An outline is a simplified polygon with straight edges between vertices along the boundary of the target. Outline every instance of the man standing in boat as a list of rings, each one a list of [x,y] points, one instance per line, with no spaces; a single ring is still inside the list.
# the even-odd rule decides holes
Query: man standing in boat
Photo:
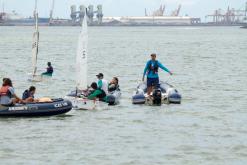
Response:
[[[142,81],[144,81],[145,76],[147,75],[147,94],[150,95],[151,91],[152,93],[153,87],[157,87],[159,85],[159,81],[158,70],[160,68],[165,71],[169,73],[170,75],[174,74],[170,71],[163,65],[157,60],[156,59],[156,54],[154,53],[152,54],[151,55],[151,60],[148,61],[144,70],[144,72]]]

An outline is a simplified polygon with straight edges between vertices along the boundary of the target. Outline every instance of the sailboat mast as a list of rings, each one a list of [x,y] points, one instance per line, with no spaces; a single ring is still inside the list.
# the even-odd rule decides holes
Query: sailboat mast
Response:
[[[38,19],[37,4],[37,0],[35,0],[34,18],[35,20],[35,32],[33,34],[32,52],[32,63],[33,69],[32,73],[34,77],[36,75],[37,67],[37,60],[38,52],[39,38],[38,23]]]
[[[79,36],[77,49],[76,66],[77,77],[76,86],[79,89],[87,89],[87,61],[88,51],[87,53],[88,39],[87,22],[87,16],[85,15],[83,19],[81,30]]]

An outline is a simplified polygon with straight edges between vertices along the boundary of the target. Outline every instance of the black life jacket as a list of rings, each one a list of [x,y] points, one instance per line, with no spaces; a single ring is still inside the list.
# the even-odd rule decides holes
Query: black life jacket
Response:
[[[53,67],[51,66],[47,68],[47,73],[52,74],[53,72]]]
[[[106,95],[105,91],[101,89],[96,89],[101,91],[101,94],[97,95],[97,98],[102,99],[105,97],[106,97]]]
[[[150,60],[149,63],[148,72],[153,71],[153,73],[158,73],[158,67],[159,69],[158,63],[157,59],[156,61],[155,59],[154,66],[152,66],[152,60]]]
[[[115,85],[114,83],[114,87],[109,87],[108,90],[110,92],[112,92],[119,89],[119,85]]]

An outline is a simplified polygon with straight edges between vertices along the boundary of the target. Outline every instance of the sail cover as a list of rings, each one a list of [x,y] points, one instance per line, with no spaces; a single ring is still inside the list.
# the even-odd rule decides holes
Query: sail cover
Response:
[[[88,39],[87,22],[87,18],[85,15],[82,23],[82,27],[79,35],[77,51],[76,64],[76,70],[77,74],[76,81],[76,85],[77,89],[84,90],[87,88],[87,53]]]

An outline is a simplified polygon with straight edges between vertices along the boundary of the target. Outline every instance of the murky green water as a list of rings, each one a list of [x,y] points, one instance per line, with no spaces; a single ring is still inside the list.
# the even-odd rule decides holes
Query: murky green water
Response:
[[[90,82],[95,80],[95,75],[99,72],[103,72],[108,80],[114,76],[119,76],[122,93],[121,105],[102,111],[72,111],[64,116],[42,118],[0,119],[0,156],[1,164],[100,164],[136,165],[167,164],[247,164],[247,158],[247,111],[247,85],[247,56],[246,52],[247,44],[247,31],[236,27],[200,27],[196,28],[176,27],[89,27],[89,76]],[[37,87],[37,97],[47,96],[52,97],[62,97],[75,86],[75,71],[74,64],[79,27],[40,27],[40,51],[38,65],[39,72],[43,72],[47,61],[51,61],[55,69],[55,73],[52,79],[42,83],[33,84]],[[19,95],[32,84],[27,81],[27,75],[31,70],[31,45],[32,27],[0,27],[0,78],[7,76],[11,78]],[[181,105],[164,105],[160,107],[133,106],[130,99],[134,90],[141,78],[145,63],[152,52],[157,52],[159,60],[175,73],[171,78],[164,72],[160,72],[160,79],[167,80],[177,88],[183,96],[183,101]]]

